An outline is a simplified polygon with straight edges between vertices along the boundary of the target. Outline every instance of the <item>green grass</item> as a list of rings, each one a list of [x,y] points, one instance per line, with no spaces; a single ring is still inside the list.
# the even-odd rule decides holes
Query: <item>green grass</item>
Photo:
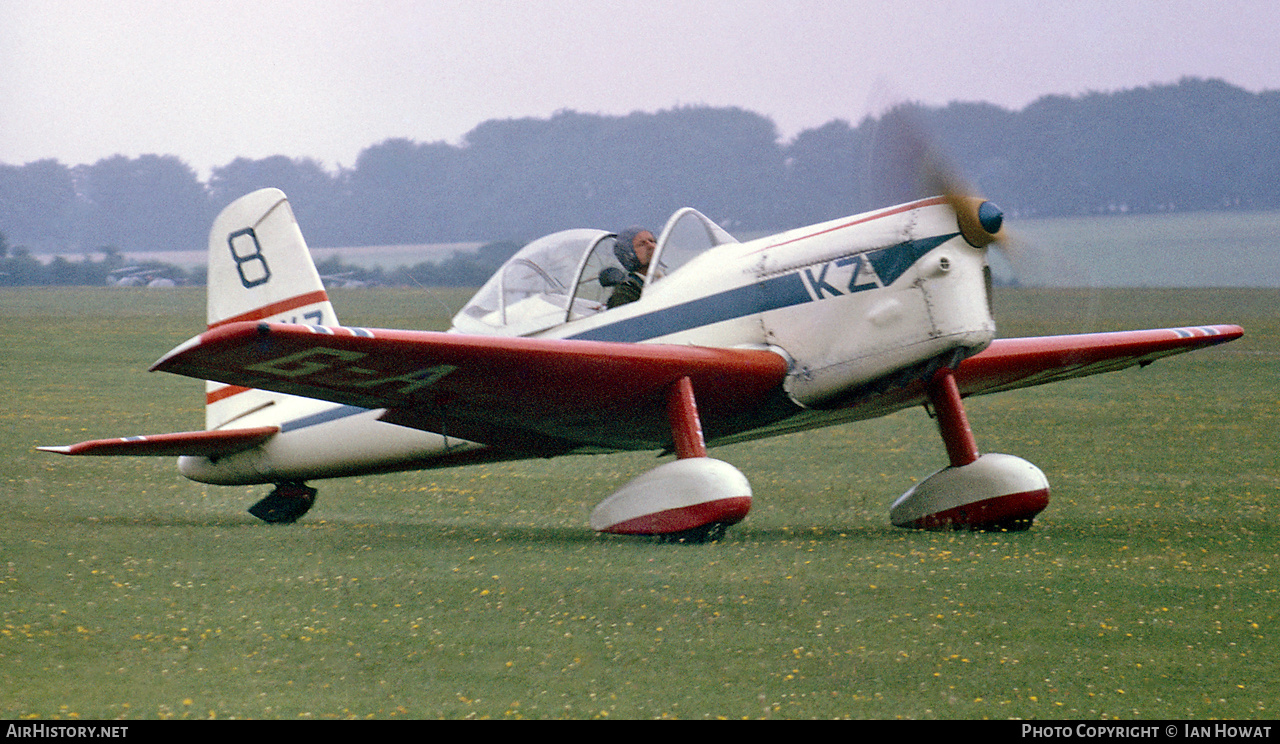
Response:
[[[1143,718],[1275,717],[1276,622],[1280,604],[1280,473],[1274,436],[1280,425],[1280,318],[1274,290],[1003,291],[995,300],[1006,336],[1187,323],[1239,322],[1249,335],[1234,344],[1111,375],[972,400],[967,407],[981,448],[1021,455],[1043,467],[1055,489],[1050,506],[1029,533],[914,533],[888,527],[888,503],[946,460],[933,423],[920,412],[715,450],[751,477],[757,501],[750,517],[715,545],[685,546],[594,535],[585,524],[594,503],[655,462],[651,453],[585,457],[320,482],[320,503],[300,524],[265,526],[243,512],[265,488],[221,488],[186,482],[165,459],[67,459],[32,451],[32,446],[201,426],[199,382],[144,372],[152,361],[203,326],[200,290],[0,291],[0,362],[4,464],[0,478],[0,718],[592,717]],[[356,289],[333,293],[340,319],[358,326],[440,328],[466,294]]]

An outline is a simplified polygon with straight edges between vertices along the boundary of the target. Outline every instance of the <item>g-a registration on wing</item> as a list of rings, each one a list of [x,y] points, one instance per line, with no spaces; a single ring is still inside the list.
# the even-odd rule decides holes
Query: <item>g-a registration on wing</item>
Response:
[[[207,330],[165,355],[153,369],[207,380],[204,430],[99,440],[43,450],[70,455],[176,455],[182,475],[212,485],[274,484],[273,491],[249,510],[267,522],[293,522],[314,505],[313,480],[494,461],[654,449],[675,455],[601,501],[589,518],[595,531],[701,540],[747,517],[754,496],[747,477],[729,463],[708,457],[707,446],[765,438],[924,407],[936,418],[950,463],[900,497],[889,510],[893,525],[925,529],[1026,529],[1049,502],[1049,483],[1039,467],[1012,455],[979,452],[964,411],[963,398],[1127,368],[1241,337],[1241,327],[1221,325],[1035,338],[996,339],[987,252],[1003,238],[1003,214],[992,202],[953,192],[741,243],[699,212],[682,208],[661,229],[648,266],[625,265],[614,234],[603,230],[571,229],[531,242],[507,261],[456,316],[447,333],[341,326],[283,192],[267,188],[237,199],[216,218],[209,240]],[[627,275],[640,299],[610,308],[610,298]]]

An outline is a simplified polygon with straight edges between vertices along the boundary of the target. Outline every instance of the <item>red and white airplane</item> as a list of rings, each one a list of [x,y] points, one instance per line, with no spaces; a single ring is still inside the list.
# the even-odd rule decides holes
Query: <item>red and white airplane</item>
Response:
[[[666,450],[676,458],[641,475],[601,502],[589,519],[592,528],[606,532],[705,538],[746,517],[753,497],[747,478],[729,463],[707,457],[707,447],[871,418],[919,405],[935,416],[951,463],[907,492],[890,507],[892,524],[923,529],[1025,529],[1048,502],[1049,484],[1039,468],[1015,456],[979,452],[965,415],[962,398],[1112,371],[1239,338],[1243,329],[1228,325],[996,340],[987,249],[1002,237],[1003,214],[992,202],[951,193],[742,243],[692,208],[678,211],[661,231],[639,301],[611,309],[605,305],[622,270],[609,232],[585,229],[556,233],[529,244],[511,258],[455,317],[448,333],[341,327],[283,192],[266,188],[235,201],[216,218],[209,241],[207,330],[167,354],[151,368],[207,380],[205,430],[92,441],[42,450],[71,455],[176,455],[182,475],[211,485],[277,484],[250,512],[269,522],[293,522],[312,506],[316,492],[305,481],[502,460],[628,450]]]

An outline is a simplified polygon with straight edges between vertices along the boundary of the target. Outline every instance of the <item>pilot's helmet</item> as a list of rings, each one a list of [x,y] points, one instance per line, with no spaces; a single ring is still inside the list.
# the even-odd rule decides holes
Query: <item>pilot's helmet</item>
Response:
[[[640,226],[631,226],[619,232],[617,236],[614,248],[615,255],[624,268],[630,272],[638,271],[642,268],[633,246],[633,242],[636,236],[648,229]]]

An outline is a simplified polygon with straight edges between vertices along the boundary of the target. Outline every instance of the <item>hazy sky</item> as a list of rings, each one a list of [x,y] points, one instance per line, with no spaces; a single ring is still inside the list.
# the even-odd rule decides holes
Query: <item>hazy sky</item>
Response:
[[[1280,3],[1275,0],[981,0],[898,2],[891,0],[460,0],[309,0],[1,0],[0,5],[0,163],[19,164],[50,157],[72,166],[112,155],[174,154],[202,172],[241,156],[315,157],[328,167],[351,166],[362,148],[392,137],[457,143],[465,133],[487,118],[546,117],[561,109],[610,114],[660,110],[679,105],[741,106],[774,119],[784,138],[839,117],[853,123],[893,102],[987,101],[1017,109],[1045,94],[1075,94],[1173,82],[1184,76],[1218,77],[1252,91],[1280,89]]]

